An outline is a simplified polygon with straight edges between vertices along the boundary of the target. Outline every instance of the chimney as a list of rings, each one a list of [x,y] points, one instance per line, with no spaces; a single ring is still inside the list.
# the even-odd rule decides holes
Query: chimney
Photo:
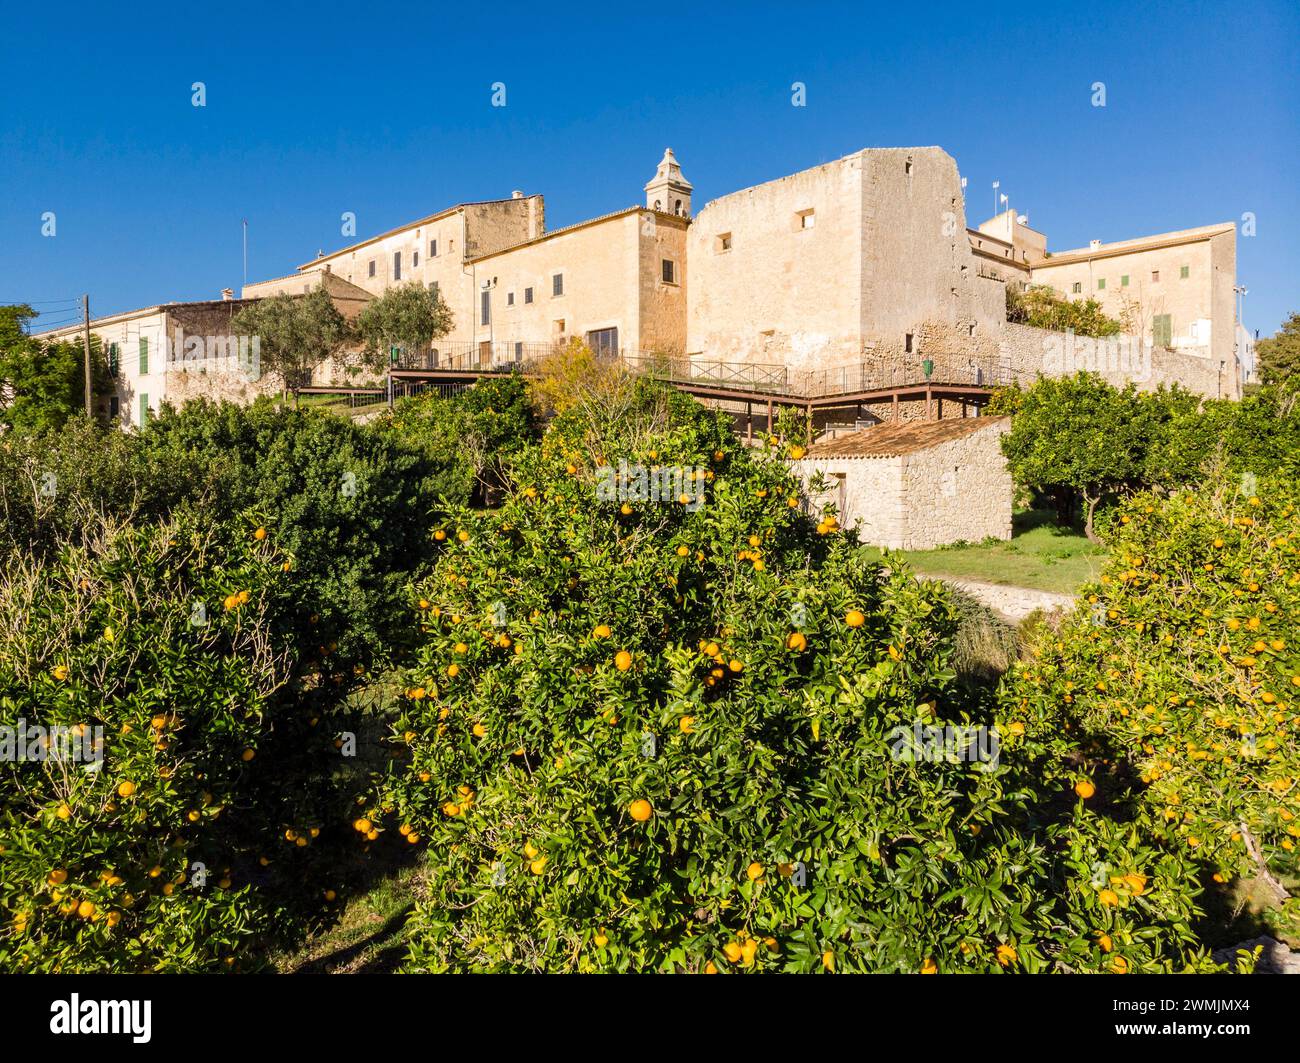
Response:
[[[1090,250],[1094,250],[1098,249],[1101,245],[1101,241],[1098,239],[1093,239],[1089,241],[1089,246]]]
[[[518,200],[524,198],[524,192],[521,190],[513,190],[512,193],[512,199]]]
[[[225,288],[221,290],[221,297],[222,301],[232,301],[234,297],[234,291],[230,288]]]

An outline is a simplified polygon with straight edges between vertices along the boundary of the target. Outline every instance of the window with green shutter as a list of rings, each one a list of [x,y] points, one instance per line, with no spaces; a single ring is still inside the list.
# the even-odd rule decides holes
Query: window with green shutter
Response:
[[[140,426],[144,426],[148,421],[150,416],[149,403],[149,397],[147,393],[141,393],[139,397],[139,415],[138,422]]]
[[[1186,265],[1180,267],[1180,279],[1189,279],[1190,267]]]
[[[1130,282],[1130,275],[1121,275],[1121,286],[1125,287],[1129,286]]]
[[[120,368],[120,356],[119,345],[115,342],[109,343],[108,358],[108,366],[110,375],[114,377],[118,376]]]
[[[1170,347],[1172,338],[1172,327],[1171,314],[1154,315],[1152,322],[1152,335],[1153,343],[1159,346]]]
[[[139,340],[139,375],[147,375],[149,372],[149,346],[147,337],[141,336]]]
[[[1097,286],[1097,290],[1104,290],[1106,286],[1106,282],[1104,278],[1100,278],[1102,279],[1098,279]]]

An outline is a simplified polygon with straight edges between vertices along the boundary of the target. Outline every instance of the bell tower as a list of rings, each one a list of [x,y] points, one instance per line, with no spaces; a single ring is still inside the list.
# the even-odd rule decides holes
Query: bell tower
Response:
[[[684,176],[671,148],[666,148],[662,159],[658,165],[655,176],[644,186],[646,194],[646,206],[651,209],[690,218],[692,185]]]

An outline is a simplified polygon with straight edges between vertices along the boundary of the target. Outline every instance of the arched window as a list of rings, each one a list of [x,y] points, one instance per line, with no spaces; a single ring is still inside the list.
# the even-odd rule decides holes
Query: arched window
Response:
[[[655,200],[654,205],[654,210],[661,210],[661,200]]]
[[[674,212],[680,215],[682,212],[682,202],[679,198],[675,203],[675,208]]]

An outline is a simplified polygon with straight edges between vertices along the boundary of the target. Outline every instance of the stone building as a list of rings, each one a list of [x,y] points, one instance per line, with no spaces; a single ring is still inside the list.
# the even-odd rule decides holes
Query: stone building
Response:
[[[645,189],[646,207],[634,206],[547,232],[543,196],[515,192],[511,198],[458,205],[300,265],[298,274],[244,286],[244,298],[309,289],[315,277],[330,272],[376,296],[396,284],[419,282],[439,294],[453,313],[453,328],[429,353],[429,365],[500,364],[578,337],[596,349],[614,353],[649,351],[681,354],[685,348],[686,231],[689,224],[691,186],[669,148]]]
[[[453,312],[453,329],[420,355],[428,368],[473,368],[528,360],[576,337],[606,354],[676,356],[693,376],[778,380],[785,395],[843,394],[888,385],[928,362],[951,383],[988,384],[1091,369],[1115,384],[1180,384],[1209,397],[1237,397],[1251,361],[1235,311],[1235,226],[1223,224],[1060,252],[1049,252],[1047,237],[1012,210],[969,228],[956,161],[939,147],[863,149],[840,159],[716,198],[693,214],[693,187],[669,148],[644,187],[644,202],[548,232],[540,193],[458,204],[301,264],[294,274],[245,285],[243,299],[303,294],[322,284],[348,317],[393,285],[417,283],[437,292]],[[1007,286],[1049,285],[1067,298],[1097,297],[1105,311],[1125,323],[1128,335],[1099,343],[1009,322],[1006,317]],[[150,358],[111,397],[138,424],[141,403],[203,391],[240,394],[206,372],[168,384]],[[157,344],[168,326],[161,306],[93,322],[107,344]],[[858,410],[863,420],[931,416],[895,404]],[[330,362],[315,383],[345,382],[350,376]],[[961,418],[969,412],[964,404],[947,403],[940,416]]]
[[[246,403],[262,393],[279,390],[279,382],[261,376],[253,346],[232,334],[229,320],[249,302],[225,297],[221,300],[162,304],[91,320],[90,333],[98,338],[107,360],[113,391],[93,397],[98,414],[124,426],[141,426],[167,401],[177,406],[195,395]],[[45,342],[80,342],[84,327],[73,325],[37,334]]]
[[[995,298],[978,286],[965,228],[961,183],[955,161],[938,147],[863,150],[830,163],[712,200],[699,212],[690,229],[687,348],[694,358],[783,364],[796,374],[858,364],[869,357],[973,350],[979,342],[993,344],[1006,313],[1000,291]]]
[[[833,503],[842,526],[857,529],[862,541],[891,548],[921,550],[961,541],[978,542],[988,538],[1011,539],[1013,483],[999,444],[1009,425],[1009,418],[972,418],[885,424],[814,443],[793,466],[817,509]],[[820,475],[825,486],[818,490],[816,483]]]

